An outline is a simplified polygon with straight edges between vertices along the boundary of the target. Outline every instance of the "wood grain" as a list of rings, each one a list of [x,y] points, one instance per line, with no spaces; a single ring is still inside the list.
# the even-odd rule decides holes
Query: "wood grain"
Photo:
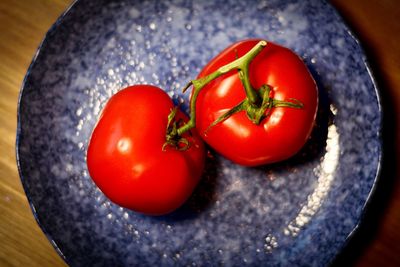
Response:
[[[72,0],[0,0],[0,154],[0,266],[66,266],[64,262],[54,249],[38,226],[33,216],[19,179],[15,157],[16,112],[19,91],[24,75],[37,48],[46,32],[59,15],[68,7]],[[400,22],[400,7],[396,0],[372,0],[368,1],[358,0],[334,0],[333,3],[359,38],[367,53],[372,69],[380,87],[385,114],[383,134],[385,153],[385,159],[382,169],[382,177],[371,205],[359,230],[335,262],[334,266],[400,266],[400,203],[399,160],[397,155],[400,151],[400,126],[399,122],[400,106]]]
[[[71,1],[55,1],[47,0],[23,1],[1,0],[0,5],[0,120],[0,241],[0,266],[67,266],[56,252],[37,224],[33,216],[21,184],[16,166],[15,151],[16,117],[18,95],[22,80],[36,50],[44,35],[57,18],[67,7]]]

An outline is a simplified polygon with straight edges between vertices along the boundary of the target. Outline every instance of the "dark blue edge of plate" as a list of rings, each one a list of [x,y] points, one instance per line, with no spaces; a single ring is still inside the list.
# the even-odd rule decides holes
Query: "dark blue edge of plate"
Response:
[[[327,2],[327,4],[331,9],[333,14],[342,22],[345,27],[347,32],[360,48],[362,55],[362,59],[374,86],[375,92],[377,98],[380,118],[380,122],[378,132],[379,144],[381,148],[379,156],[377,169],[372,187],[368,195],[356,224],[341,245],[340,249],[336,252],[335,257],[332,258],[329,265],[333,263],[336,258],[340,253],[348,244],[359,228],[368,210],[368,206],[376,190],[380,175],[382,170],[383,142],[382,138],[383,120],[384,113],[381,105],[382,101],[381,95],[378,89],[376,79],[371,69],[370,64],[365,53],[365,50],[357,37],[352,31],[348,24],[339,13],[337,9],[331,4]],[[19,145],[21,132],[20,109],[21,100],[27,79],[31,72],[40,53],[42,48],[47,41],[49,35],[56,30],[63,21],[67,14],[74,8],[79,0],[74,0],[64,12],[60,15],[56,21],[47,32],[39,45],[28,68],[21,85],[18,98],[17,115],[17,124],[15,150],[16,156],[16,163],[23,188],[33,215],[38,225],[61,258],[69,265],[69,261],[60,249],[52,237],[47,231],[40,221],[34,205],[30,197],[29,191],[25,183],[25,179],[21,171],[19,152]]]
[[[47,231],[43,225],[40,221],[34,205],[30,196],[29,191],[25,183],[25,177],[24,177],[21,169],[19,151],[19,147],[21,131],[20,111],[22,98],[27,79],[31,72],[40,53],[42,48],[47,41],[49,35],[56,30],[63,21],[66,16],[76,5],[79,0],[74,0],[67,8],[57,19],[49,29],[46,33],[44,37],[38,47],[34,55],[26,73],[22,82],[18,98],[17,115],[16,145],[15,149],[16,151],[16,160],[18,171],[25,194],[29,203],[30,208],[37,223],[47,238],[58,254],[64,261],[70,267],[69,259],[67,259],[52,237]]]
[[[367,70],[370,77],[375,90],[375,95],[376,95],[378,104],[380,119],[378,131],[377,130],[380,148],[381,148],[379,156],[377,169],[375,174],[375,178],[370,191],[366,199],[359,217],[356,224],[351,232],[349,233],[336,254],[331,260],[329,265],[332,265],[337,257],[339,256],[341,251],[350,244],[350,242],[360,228],[360,226],[363,222],[363,220],[368,212],[368,207],[372,201],[374,195],[377,189],[380,178],[382,172],[382,168],[384,159],[383,152],[384,147],[383,144],[383,119],[385,115],[382,106],[382,97],[381,93],[378,88],[377,80],[373,72],[369,61],[366,55],[366,51],[364,47],[357,36],[344,18],[339,12],[332,4],[328,3],[334,15],[342,22],[346,29],[346,31],[349,35],[356,43],[359,47],[362,54],[362,60]]]

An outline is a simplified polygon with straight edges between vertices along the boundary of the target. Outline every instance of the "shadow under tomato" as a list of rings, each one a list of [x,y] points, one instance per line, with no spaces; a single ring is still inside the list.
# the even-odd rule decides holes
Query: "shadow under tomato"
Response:
[[[200,215],[204,211],[210,207],[212,203],[214,203],[216,199],[215,191],[217,174],[219,166],[219,162],[218,157],[214,157],[210,151],[206,157],[205,170],[200,181],[193,193],[187,201],[179,208],[173,212],[169,214],[161,216],[154,217],[155,220],[159,220],[168,222],[184,220],[193,219]]]
[[[285,168],[289,166],[294,167],[314,160],[320,158],[324,155],[325,151],[328,132],[329,126],[333,124],[334,120],[334,115],[330,108],[332,102],[330,98],[328,93],[330,89],[323,86],[319,79],[318,75],[312,67],[313,66],[308,66],[308,67],[314,78],[318,87],[319,100],[318,105],[318,109],[316,117],[316,121],[314,127],[308,140],[301,150],[297,154],[290,158],[284,161],[280,162],[257,167],[256,168],[263,170],[267,169],[270,170]]]
[[[319,81],[317,73],[309,65],[309,68],[317,84],[319,92],[319,101],[318,110],[316,118],[316,123],[309,139],[303,148],[293,157],[285,161],[273,164],[266,165],[254,168],[264,171],[266,169],[270,170],[292,167],[303,164],[321,157],[325,152],[328,128],[333,122],[334,116],[330,109],[331,101],[328,94],[329,88],[324,88]],[[153,217],[156,220],[169,222],[193,219],[197,217],[204,211],[208,209],[216,200],[216,193],[215,193],[218,171],[220,164],[218,157],[214,156],[216,152],[209,148],[209,152],[206,161],[205,172],[191,197],[177,210],[169,214],[161,216]]]

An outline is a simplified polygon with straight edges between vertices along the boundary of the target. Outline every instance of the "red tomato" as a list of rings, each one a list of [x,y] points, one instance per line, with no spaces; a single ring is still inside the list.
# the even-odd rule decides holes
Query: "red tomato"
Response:
[[[157,87],[146,85],[139,85],[129,87],[112,96],[104,109],[91,137],[87,153],[87,163],[90,175],[102,192],[112,201],[122,206],[144,214],[159,215],[169,213],[183,204],[192,193],[200,178],[204,167],[205,155],[205,149],[202,140],[195,132],[182,134],[191,143],[187,150],[182,151],[170,146],[163,148],[166,138],[168,117],[173,107],[173,103],[167,94]],[[182,112],[178,111],[175,119],[187,121],[187,117]]]
[[[196,128],[206,142],[219,153],[236,163],[247,166],[255,166],[284,160],[296,154],[305,143],[311,133],[316,115],[318,103],[318,94],[316,84],[304,63],[297,55],[287,48],[269,42],[266,46],[251,62],[249,66],[249,77],[253,88],[257,89],[264,85],[268,85],[271,89],[270,96],[277,100],[288,101],[295,99],[301,102],[304,106],[300,109],[285,107],[276,107],[271,109],[270,115],[263,119],[258,126],[248,119],[245,111],[236,113],[224,121],[214,126],[206,132],[207,128],[225,112],[238,104],[246,98],[245,90],[239,78],[237,70],[231,71],[206,85],[198,95],[196,107]],[[199,79],[242,56],[257,44],[261,40],[248,40],[233,44],[209,62],[199,74]]]

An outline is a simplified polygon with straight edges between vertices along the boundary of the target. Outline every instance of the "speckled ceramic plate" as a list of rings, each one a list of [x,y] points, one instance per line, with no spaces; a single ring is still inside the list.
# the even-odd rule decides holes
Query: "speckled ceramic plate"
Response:
[[[379,172],[381,149],[380,131],[381,111],[376,88],[360,46],[331,5],[320,1],[125,1],[77,1],[50,29],[28,71],[21,91],[18,116],[17,154],[21,179],[36,218],[58,252],[72,266],[172,266],[262,266],[323,266],[330,263],[358,224]],[[282,163],[256,168],[242,168],[215,154],[207,160],[207,170],[194,195],[182,208],[172,214],[161,217],[143,216],[110,203],[91,181],[87,171],[85,156],[89,136],[103,106],[111,95],[126,86],[139,83],[154,84],[166,89],[175,102],[184,102],[183,108],[187,110],[187,96],[180,93],[182,86],[196,75],[205,63],[232,42],[255,37],[271,40],[293,49],[304,59],[317,81],[320,91],[320,104],[316,127],[309,142],[297,156]]]

